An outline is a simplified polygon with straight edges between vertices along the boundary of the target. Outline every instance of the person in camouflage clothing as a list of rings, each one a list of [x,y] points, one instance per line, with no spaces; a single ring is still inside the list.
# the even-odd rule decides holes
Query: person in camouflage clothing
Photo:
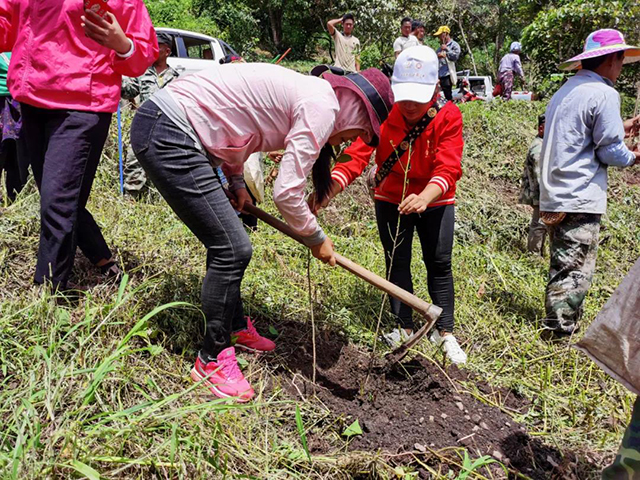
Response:
[[[602,480],[640,480],[640,396],[638,396],[634,404],[631,421],[624,434],[621,446],[612,464],[604,469],[602,473]]]
[[[171,55],[172,45],[172,39],[169,34],[162,32],[157,34],[159,49],[159,55],[157,60],[142,76],[137,78],[123,77],[121,97],[132,102],[137,98],[138,104],[142,104],[156,92],[179,76],[178,72],[167,64],[167,58]],[[129,143],[123,167],[124,192],[134,198],[140,195],[146,186],[148,181],[145,171],[139,163]]]
[[[550,247],[550,262],[549,279],[546,291],[545,307],[546,311],[545,327],[556,332],[572,333],[576,328],[578,320],[582,317],[583,303],[592,281],[595,270],[601,215],[585,213],[567,213],[563,221],[558,224],[549,227]]]
[[[624,138],[628,135],[635,120],[623,122],[620,113],[620,97],[614,86],[625,62],[636,61],[634,57],[626,57],[626,52],[634,52],[637,47],[627,46],[621,33],[612,29],[602,29],[589,34],[583,53],[559,65],[562,70],[579,70],[553,96],[546,109],[546,126],[540,159],[540,217],[548,227],[550,239],[550,268],[545,301],[546,316],[542,323],[547,335],[570,335],[577,331],[583,308],[583,303],[594,274],[601,216],[607,211],[607,172],[609,166],[628,167],[640,160],[640,151],[632,151],[625,145]]]
[[[519,201],[521,204],[533,206],[532,218],[530,223],[527,244],[527,248],[530,253],[542,255],[542,251],[545,238],[547,234],[547,227],[539,220],[539,198],[540,194],[539,185],[539,163],[544,134],[545,118],[545,114],[539,116],[538,121],[538,134],[531,143],[526,159],[521,181],[521,191]]]

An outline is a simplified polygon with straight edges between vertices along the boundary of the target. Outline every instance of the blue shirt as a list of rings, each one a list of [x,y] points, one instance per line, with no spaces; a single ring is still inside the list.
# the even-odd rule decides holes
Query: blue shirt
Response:
[[[446,44],[447,48],[446,56],[449,61],[456,62],[459,58],[461,53],[461,49],[458,43],[452,40],[451,40]],[[449,76],[450,73],[446,59],[442,58],[439,58],[439,69],[438,74],[439,78]],[[439,47],[436,52],[438,54],[443,50]]]
[[[607,169],[609,165],[624,167],[632,165],[636,158],[624,143],[624,127],[620,112],[620,96],[614,88],[612,82],[589,70],[581,70],[562,86],[552,98],[546,110],[546,125],[540,163],[540,211],[552,212],[605,214],[607,202]]]

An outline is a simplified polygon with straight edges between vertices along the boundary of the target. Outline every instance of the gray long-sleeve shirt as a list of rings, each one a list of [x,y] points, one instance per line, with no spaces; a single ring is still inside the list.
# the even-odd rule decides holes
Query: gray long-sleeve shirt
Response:
[[[519,55],[514,53],[510,53],[503,56],[500,63],[499,68],[499,74],[510,70],[520,77],[524,78],[524,73]]]
[[[609,165],[624,167],[632,165],[636,158],[624,143],[624,127],[620,112],[620,97],[610,81],[589,70],[580,70],[576,75],[568,80],[552,98],[546,110],[546,127],[540,163],[540,210],[548,212],[573,212],[602,214],[606,213],[607,197],[607,169]]]
[[[446,55],[447,59],[453,62],[457,62],[459,58],[461,53],[461,49],[459,44],[453,40],[451,40],[446,44],[447,48],[447,52]],[[447,62],[445,58],[439,58],[439,69],[438,74],[439,78],[449,76],[449,70]],[[439,53],[443,50],[440,46],[435,53]]]

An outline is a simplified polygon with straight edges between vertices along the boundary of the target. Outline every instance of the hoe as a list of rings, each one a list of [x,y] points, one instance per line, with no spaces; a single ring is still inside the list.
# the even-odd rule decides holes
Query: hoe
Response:
[[[385,358],[388,367],[402,360],[413,346],[417,344],[433,326],[441,313],[441,307],[428,303],[412,294],[339,254],[335,252],[336,263],[346,270],[366,281],[377,288],[411,307],[425,318],[425,324],[400,346],[387,354]],[[247,204],[243,207],[245,213],[253,215],[288,236],[303,244],[301,237],[290,228],[287,224],[252,204]]]

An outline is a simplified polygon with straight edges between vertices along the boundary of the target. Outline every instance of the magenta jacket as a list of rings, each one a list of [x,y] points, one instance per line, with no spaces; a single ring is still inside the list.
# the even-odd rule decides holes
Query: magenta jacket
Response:
[[[134,53],[127,58],[122,58],[109,48],[101,46],[85,35],[81,23],[81,17],[84,13],[83,0],[0,0],[0,51],[12,51],[12,59],[8,75],[8,87],[15,100],[37,107],[51,109],[66,109],[97,112],[115,112],[119,101],[122,75],[133,77],[141,76],[157,57],[158,49],[155,31],[146,8],[142,0],[109,0],[109,5],[126,35],[134,44]]]

